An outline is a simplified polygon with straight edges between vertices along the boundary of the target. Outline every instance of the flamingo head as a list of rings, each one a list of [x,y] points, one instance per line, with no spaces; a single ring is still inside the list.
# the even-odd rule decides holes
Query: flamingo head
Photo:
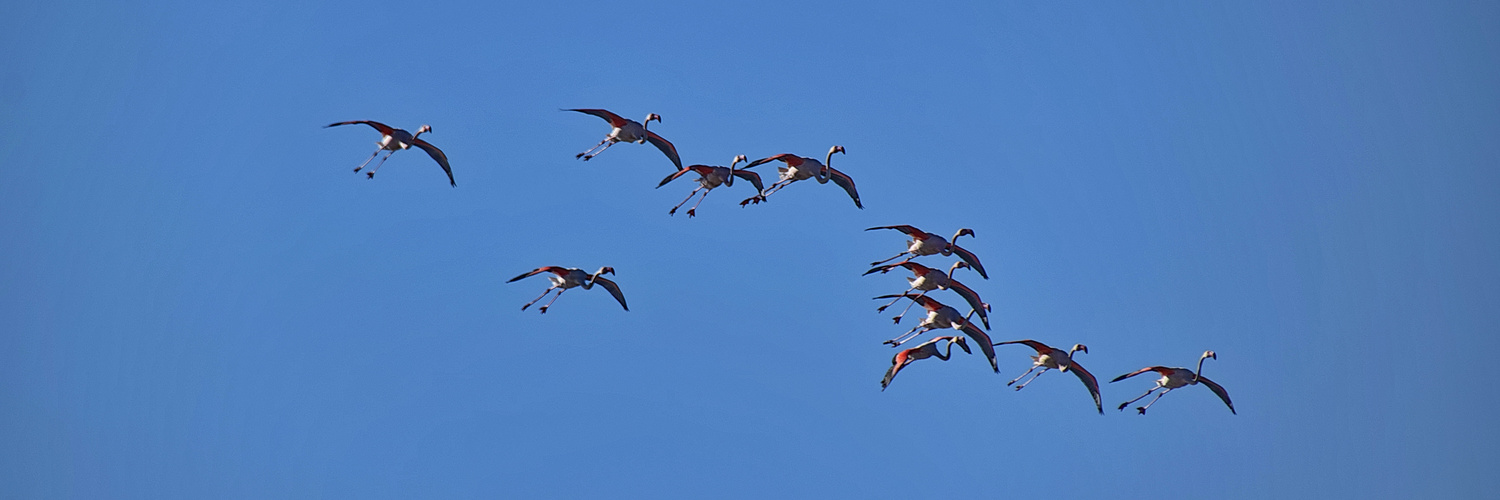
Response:
[[[729,169],[729,174],[723,183],[727,186],[732,186],[735,178],[735,166],[739,163],[748,161],[747,157],[742,154],[737,156],[733,159]]]
[[[654,120],[654,121],[661,122],[662,119],[660,115],[653,113],[649,113],[645,119],[645,123],[648,123]]]
[[[962,228],[955,234],[952,240],[956,240],[958,237],[966,235],[973,237],[975,236],[974,230],[967,228]]]
[[[416,134],[428,133],[432,133],[432,128],[428,124],[424,124],[417,130]]]
[[[954,336],[949,338],[951,344],[956,344],[967,353],[972,354],[971,350],[967,344],[967,338],[962,336]]]
[[[834,145],[836,146],[832,146],[828,154],[831,155],[836,152],[836,153],[845,154],[845,150],[843,146],[839,145]]]
[[[1217,359],[1216,352],[1210,350],[1205,351],[1200,359],[1208,358]]]
[[[614,268],[607,266],[602,266],[596,274],[596,275],[611,274],[615,274]]]
[[[1088,353],[1088,349],[1086,345],[1080,344],[1076,344],[1069,350],[1069,357],[1074,352],[1080,351],[1084,353]]]

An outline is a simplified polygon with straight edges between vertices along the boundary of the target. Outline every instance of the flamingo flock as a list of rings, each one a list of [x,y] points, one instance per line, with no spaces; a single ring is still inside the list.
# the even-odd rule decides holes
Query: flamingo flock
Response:
[[[977,254],[956,244],[961,236],[976,237],[972,228],[959,228],[950,239],[909,225],[872,226],[864,231],[897,230],[908,238],[905,250],[890,258],[869,263],[872,267],[863,275],[885,274],[899,267],[912,273],[903,292],[876,296],[875,299],[892,299],[876,309],[877,314],[905,299],[910,302],[891,320],[898,325],[912,306],[920,306],[927,314],[912,328],[883,343],[898,348],[930,331],[952,329],[962,335],[937,336],[895,354],[881,381],[882,392],[889,388],[897,374],[916,361],[929,358],[950,361],[954,344],[971,355],[970,341],[977,345],[995,374],[1001,372],[995,347],[1020,344],[1035,350],[1030,369],[1005,384],[1019,392],[1049,370],[1072,373],[1083,383],[1099,415],[1104,413],[1098,380],[1073,357],[1078,353],[1089,353],[1088,347],[1080,343],[1065,351],[1031,339],[993,342],[987,330],[991,329],[990,306],[978,293],[954,277],[959,270],[968,268],[985,280],[990,279]],[[695,164],[684,167],[674,145],[646,127],[662,117],[651,112],[639,123],[603,109],[563,109],[595,116],[607,121],[612,128],[602,141],[574,157],[587,161],[620,142],[651,143],[671,161],[675,171],[660,181],[658,189],[689,173],[697,174],[697,187],[667,213],[673,215],[696,195],[700,200],[685,212],[690,219],[697,215],[697,210],[713,189],[733,186],[736,179],[748,182],[757,192],[739,203],[741,207],[768,201],[768,197],[799,181],[814,179],[820,184],[832,182],[844,190],[859,210],[864,208],[852,177],[832,167],[833,154],[846,154],[844,146],[832,145],[823,161],[786,152],[751,161],[744,155],[736,155],[727,167]],[[592,274],[578,268],[543,266],[516,276],[507,283],[546,273],[551,284],[542,294],[521,306],[523,311],[555,291],[553,299],[537,309],[544,315],[567,289],[603,287],[628,313],[629,309],[620,285],[602,276],[615,273],[614,267],[602,266]],[[1118,406],[1118,411],[1156,392],[1156,398],[1136,409],[1141,416],[1166,393],[1190,385],[1205,385],[1235,414],[1235,409],[1225,388],[1201,375],[1204,361],[1218,356],[1212,350],[1203,352],[1196,369],[1152,365],[1111,379],[1112,384],[1150,371],[1160,375],[1155,386],[1142,395]],[[382,164],[397,151],[414,147],[424,150],[446,172],[452,186],[457,186],[446,155],[433,145],[417,137],[433,129],[423,124],[415,134],[373,121],[359,120],[333,123],[324,127],[358,124],[369,125],[382,135],[377,150],[353,171],[360,172],[384,150],[387,155],[365,173],[371,180]],[[759,174],[749,169],[775,161],[780,162],[777,181],[766,187]],[[934,255],[959,259],[946,267],[930,267],[913,260]],[[968,312],[942,302],[937,295],[944,290],[958,295]]]

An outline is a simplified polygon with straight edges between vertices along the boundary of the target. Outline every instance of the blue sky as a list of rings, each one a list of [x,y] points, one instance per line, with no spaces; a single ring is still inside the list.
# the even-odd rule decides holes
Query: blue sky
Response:
[[[1351,498],[1480,497],[1499,488],[1495,391],[1483,356],[1500,348],[1500,197],[1500,31],[1500,7],[1485,2],[1047,3],[988,2],[920,8],[909,3],[533,3],[30,3],[10,6],[0,28],[0,231],[0,498],[812,497],[1080,496],[1263,498],[1333,496]],[[862,228],[906,223],[945,235],[965,226],[992,279],[959,275],[994,306],[992,337],[1091,347],[1077,359],[1103,380],[1149,365],[1190,366],[1205,348],[1219,352],[1204,370],[1235,397],[1235,416],[1201,386],[1173,392],[1143,417],[1111,410],[1152,386],[1145,378],[1104,385],[1104,417],[1072,376],[1050,372],[1020,393],[1003,384],[1028,368],[1028,348],[1002,345],[998,376],[977,355],[911,365],[883,394],[877,385],[895,351],[879,342],[902,333],[869,297],[903,290],[898,274],[860,276],[869,263],[901,250],[900,234]],[[858,211],[833,184],[796,183],[760,206],[736,206],[749,192],[741,184],[712,193],[693,219],[666,214],[692,187],[686,180],[652,189],[673,167],[650,146],[620,144],[586,164],[572,158],[608,132],[600,119],[557,109],[582,107],[665,118],[651,128],[676,143],[685,163],[724,165],[736,154],[821,156],[835,143],[848,149],[833,165],[855,178],[866,209]],[[372,181],[349,171],[373,150],[373,130],[322,125],[360,118],[413,130],[425,122],[452,162],[457,188],[419,151],[398,152]],[[545,280],[503,281],[538,266],[613,267],[632,308],[625,313],[601,290],[567,292],[546,316],[518,308],[545,288]]]

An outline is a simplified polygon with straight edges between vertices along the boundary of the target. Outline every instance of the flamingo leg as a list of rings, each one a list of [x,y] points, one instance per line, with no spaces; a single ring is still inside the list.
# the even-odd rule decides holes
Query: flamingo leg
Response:
[[[1157,394],[1157,395],[1151,402],[1146,405],[1142,407],[1138,407],[1137,410],[1140,415],[1144,415],[1147,409],[1158,400],[1163,396],[1171,391],[1173,389],[1167,389]]]
[[[676,210],[687,202],[702,189],[701,185],[700,187],[696,188],[683,200],[669,211],[669,215],[675,214]]]
[[[741,206],[753,203],[757,204],[762,201],[766,201],[766,197],[772,192],[779,189],[781,185],[784,186],[786,181],[778,181],[756,195],[739,202]]]
[[[908,289],[888,303],[877,308],[877,312],[882,312],[889,307],[905,297],[903,296],[916,288],[908,288]],[[904,314],[906,310],[903,310],[903,314]],[[909,304],[908,309],[911,308]],[[914,305],[915,301],[912,302]]]
[[[896,259],[908,254],[911,252],[902,252],[891,258],[872,263],[871,266],[877,266],[884,263],[889,262]]]
[[[1007,383],[1007,387],[1015,384],[1015,383],[1034,371],[1040,365],[1033,365],[1030,370],[1022,374],[1015,379]]]
[[[702,196],[696,204],[686,212],[690,218],[695,216],[695,211],[698,206],[705,200],[711,189],[705,189]]]
[[[1050,368],[1043,366],[1041,371],[1038,371],[1032,378],[1021,384],[1016,386],[1014,389],[1018,391],[1022,389]]]
[[[917,300],[913,299],[908,305],[901,313],[894,317],[893,316],[893,321],[898,324],[904,315],[911,307],[917,303]],[[925,296],[926,291],[924,291],[917,296],[920,297]]]
[[[1148,396],[1156,390],[1161,388],[1160,385],[1149,390],[1144,394],[1136,398],[1126,402],[1119,405],[1118,410],[1122,410],[1129,405],[1135,402]]]
[[[376,150],[369,158],[358,167],[356,167],[353,171],[357,173],[372,161],[384,148]]]
[[[562,293],[566,291],[566,287],[558,290],[558,292],[548,304],[544,305],[539,308],[539,312],[542,314],[545,314],[548,308],[560,297]]]
[[[610,147],[617,141],[606,140],[601,143],[604,147],[594,146],[599,149],[589,154],[580,153],[581,158],[586,161],[608,149]],[[593,151],[594,147],[589,150]]]
[[[531,301],[527,303],[521,308],[523,311],[536,302],[545,297],[548,293],[557,288],[555,285],[548,288],[539,296]]]
[[[595,150],[599,148],[609,141],[609,137],[607,137],[599,143],[583,152],[577,154],[574,158],[581,158],[587,155]]]
[[[925,332],[934,329],[924,324],[915,327],[901,336],[887,341],[884,343],[897,347],[911,340]]]
[[[390,150],[390,152],[386,155],[373,167],[367,172],[367,177],[372,179],[375,174],[385,161],[393,155],[396,150]]]

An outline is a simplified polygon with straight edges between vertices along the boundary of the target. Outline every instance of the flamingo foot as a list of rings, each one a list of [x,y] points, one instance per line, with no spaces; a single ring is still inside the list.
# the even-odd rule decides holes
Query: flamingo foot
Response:
[[[1139,415],[1145,415],[1146,413],[1146,408],[1144,407],[1137,407],[1136,410],[1137,410]]]
[[[888,306],[879,306],[881,307],[877,308],[877,312],[883,312],[884,310],[888,308]]]
[[[689,218],[695,217],[695,209],[691,209],[686,212]]]
[[[902,319],[902,316],[899,315],[893,318],[892,318],[894,323],[899,324],[901,319]]]
[[[358,172],[364,167],[360,166],[362,167],[356,167],[354,170],[353,168],[353,172]]]
[[[544,314],[546,313],[549,306],[543,306],[539,307],[539,313]]]
[[[677,212],[677,207],[675,207],[670,210],[669,211],[669,215],[675,215],[676,210]]]
[[[582,155],[582,160],[587,161],[591,159],[595,155],[584,155],[583,157]]]
[[[373,176],[376,174],[373,172],[367,172],[367,178],[369,179],[373,179]]]
[[[1118,410],[1121,411],[1127,407],[1129,403],[1123,403],[1118,406]]]
[[[579,153],[575,155],[575,158],[581,158],[585,156],[585,153]]]
[[[757,195],[744,200],[739,204],[743,207],[749,204],[758,204],[767,199],[761,195]]]

